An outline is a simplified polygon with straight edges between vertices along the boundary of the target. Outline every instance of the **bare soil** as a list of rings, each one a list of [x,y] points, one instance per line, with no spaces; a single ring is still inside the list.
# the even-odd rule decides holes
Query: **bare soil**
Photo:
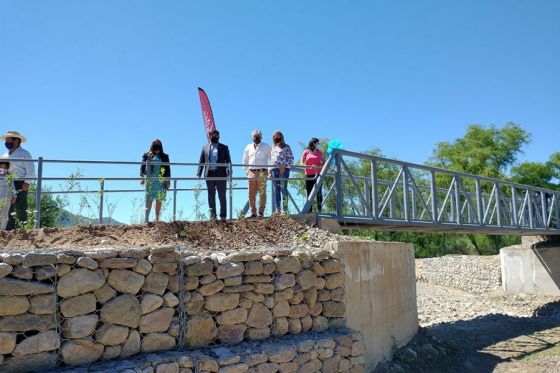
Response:
[[[209,249],[232,250],[249,247],[270,246],[287,246],[300,245],[314,247],[320,247],[326,242],[340,237],[319,229],[307,226],[303,223],[290,218],[278,216],[268,218],[248,219],[222,222],[216,221],[157,223],[112,226],[104,225],[77,226],[66,228],[44,228],[28,231],[21,230],[11,231],[0,231],[0,247],[6,249],[64,248],[89,247],[99,247],[148,246],[170,244],[180,244],[187,247]]]

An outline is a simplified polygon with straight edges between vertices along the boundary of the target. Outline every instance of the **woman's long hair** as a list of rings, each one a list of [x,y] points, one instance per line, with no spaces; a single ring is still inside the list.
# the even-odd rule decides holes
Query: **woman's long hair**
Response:
[[[272,143],[276,145],[274,142],[274,138],[276,137],[280,137],[281,141],[277,144],[282,148],[286,148],[285,147],[289,146],[289,145],[285,143],[284,135],[280,131],[276,130],[272,135]]]

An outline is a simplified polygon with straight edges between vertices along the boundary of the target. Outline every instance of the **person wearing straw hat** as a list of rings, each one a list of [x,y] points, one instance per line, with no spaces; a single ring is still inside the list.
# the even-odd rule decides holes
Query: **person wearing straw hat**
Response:
[[[3,157],[10,159],[11,172],[14,174],[14,184],[17,195],[15,204],[11,204],[9,220],[6,229],[11,230],[16,229],[16,220],[20,223],[27,221],[27,211],[28,207],[27,200],[30,180],[36,178],[34,163],[31,161],[26,161],[26,159],[32,160],[31,154],[20,145],[28,140],[17,131],[8,131],[0,138],[4,139],[7,150]]]

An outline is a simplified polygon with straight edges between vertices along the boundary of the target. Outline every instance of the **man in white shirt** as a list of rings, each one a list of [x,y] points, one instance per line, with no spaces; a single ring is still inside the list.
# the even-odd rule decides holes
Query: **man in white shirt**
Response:
[[[34,163],[32,161],[18,160],[11,159],[33,159],[27,150],[21,148],[21,144],[28,140],[17,131],[9,131],[0,138],[4,139],[7,150],[3,157],[10,159],[11,168],[10,171],[15,175],[14,183],[17,194],[16,203],[11,205],[9,220],[6,229],[11,230],[16,229],[16,218],[19,223],[27,222],[27,211],[28,207],[27,200],[30,179],[36,178]]]
[[[262,142],[262,132],[255,129],[252,133],[253,142],[247,145],[244,151],[243,158],[243,162],[246,173],[249,179],[249,204],[251,212],[249,218],[253,218],[257,216],[256,198],[257,192],[260,196],[258,211],[258,216],[263,218],[266,205],[266,183],[271,154],[271,146]]]

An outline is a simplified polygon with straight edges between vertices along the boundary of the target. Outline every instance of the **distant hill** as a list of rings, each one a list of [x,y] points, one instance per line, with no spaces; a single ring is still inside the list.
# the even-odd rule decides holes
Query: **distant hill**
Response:
[[[60,227],[67,227],[77,225],[81,225],[98,224],[98,219],[94,218],[91,218],[75,214],[72,213],[66,210],[62,210],[62,211],[57,221],[56,225]],[[120,222],[108,217],[103,217],[103,224],[110,225],[124,225]]]

